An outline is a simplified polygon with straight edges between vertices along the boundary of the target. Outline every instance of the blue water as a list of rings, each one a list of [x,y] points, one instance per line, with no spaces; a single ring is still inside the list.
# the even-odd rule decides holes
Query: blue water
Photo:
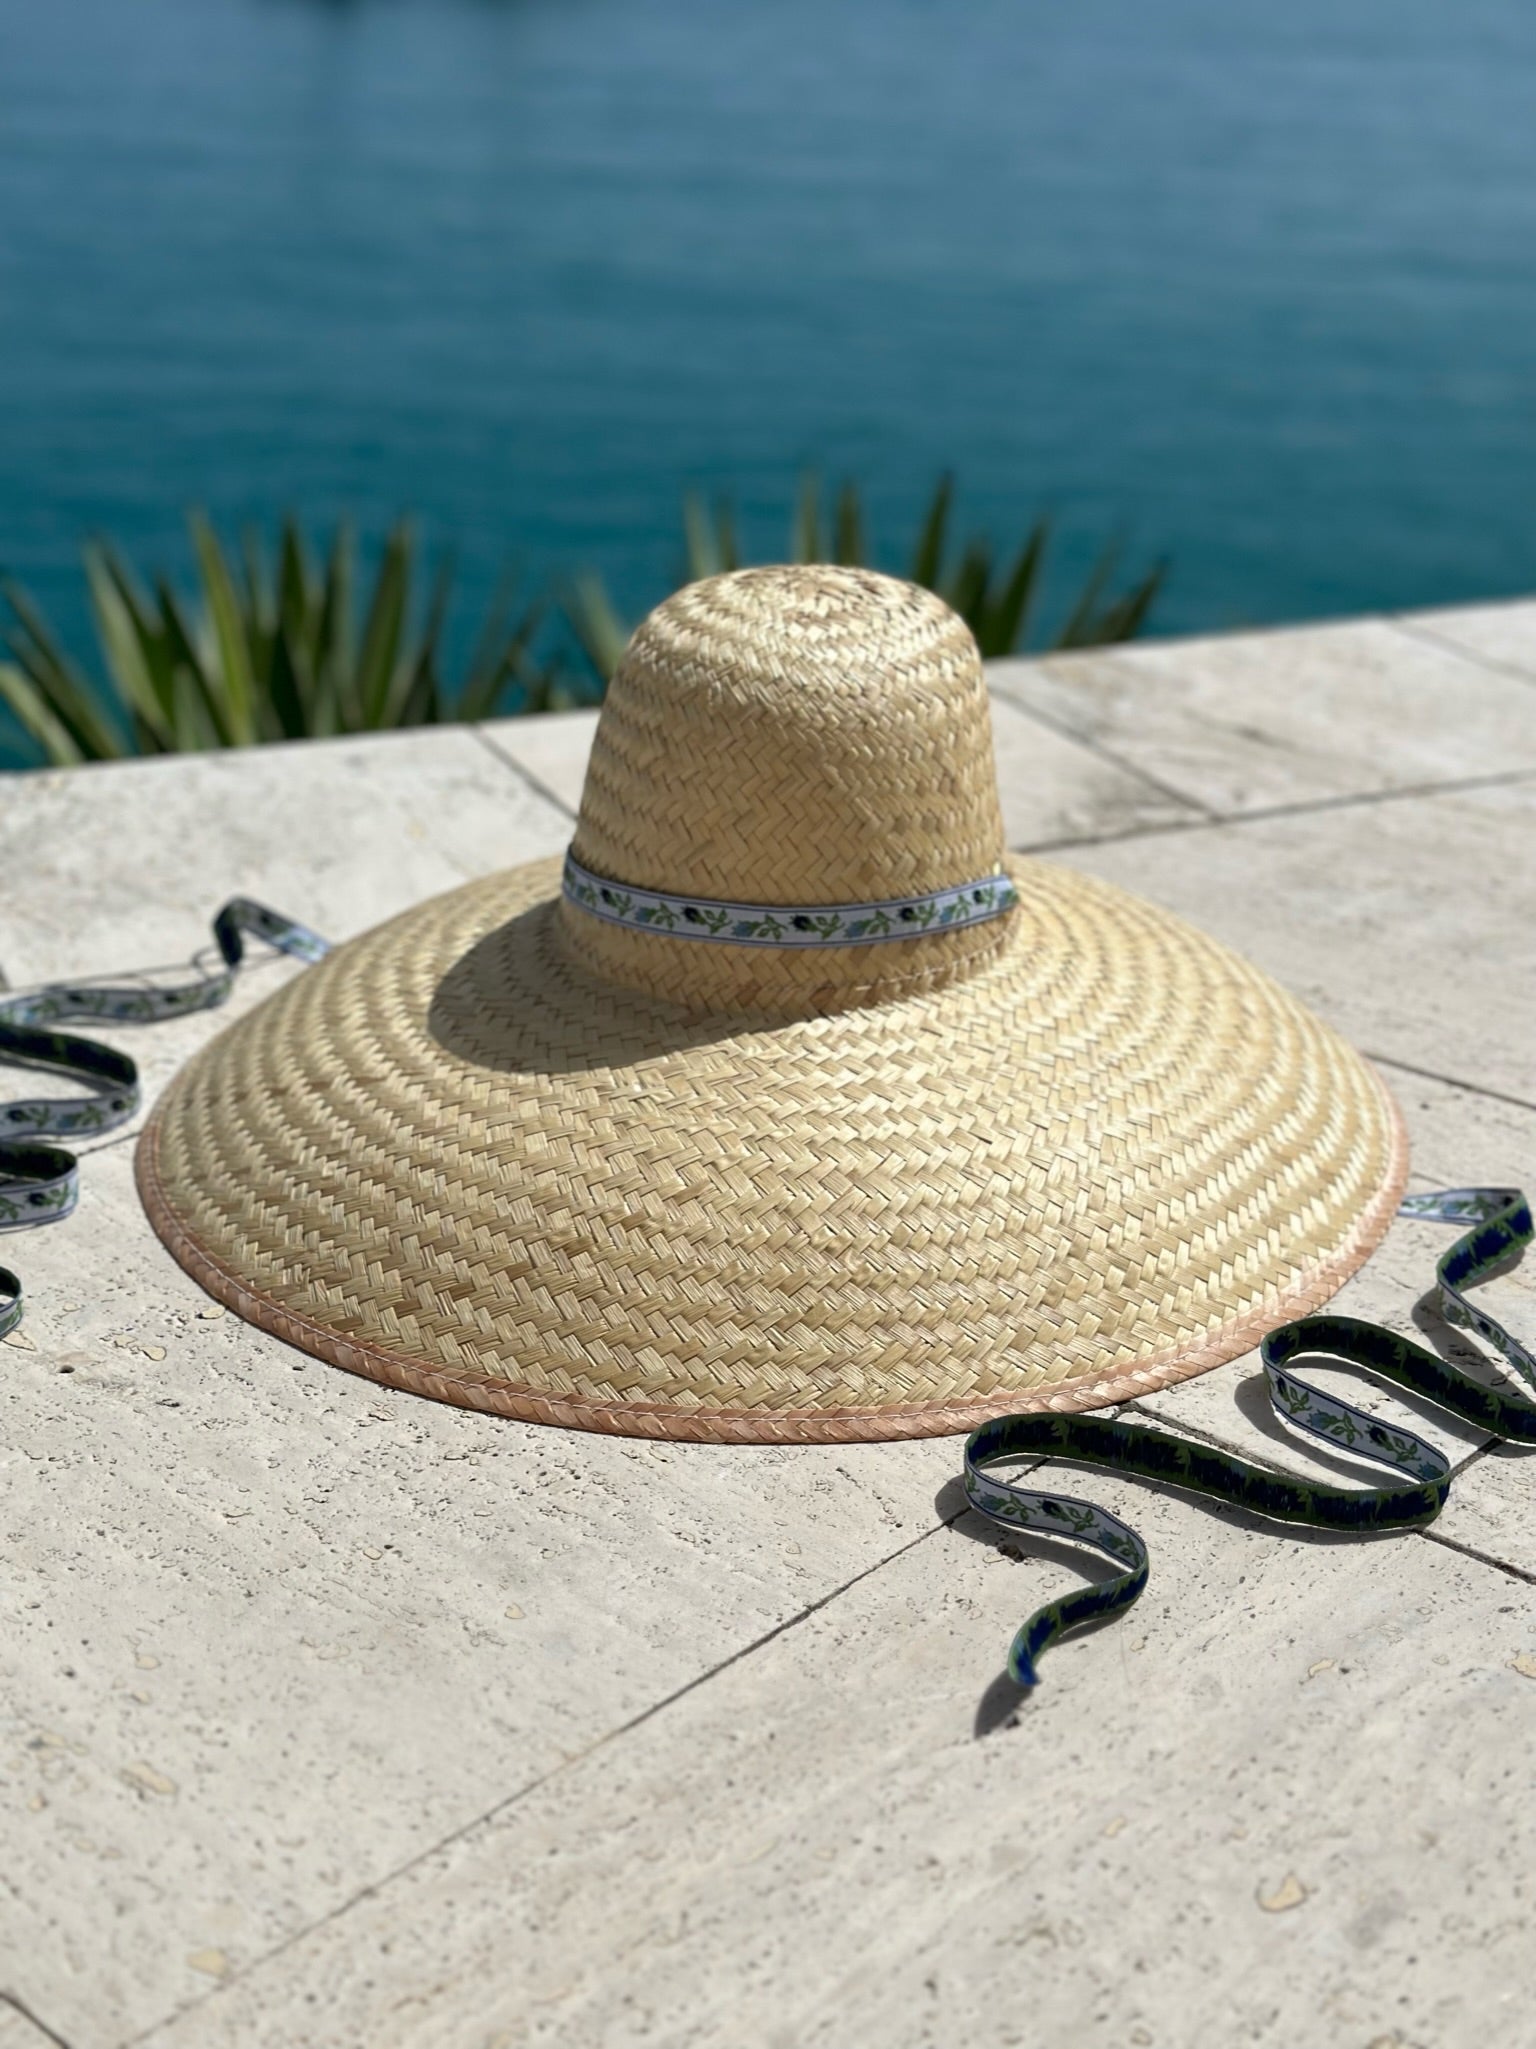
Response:
[[[81,536],[105,529],[146,560],[184,565],[183,507],[200,502],[228,526],[294,506],[317,522],[347,508],[374,533],[404,507],[457,551],[470,610],[509,553],[537,577],[591,562],[635,612],[668,587],[685,483],[729,490],[758,552],[776,551],[802,468],[864,480],[892,560],[937,472],[956,468],[967,522],[1005,541],[1041,506],[1058,512],[1066,573],[1111,529],[1173,562],[1164,631],[1494,596],[1536,586],[1536,9],[1525,0],[1295,0],[1277,7],[1165,0],[330,0],[0,0],[0,559],[87,649],[77,563]]]

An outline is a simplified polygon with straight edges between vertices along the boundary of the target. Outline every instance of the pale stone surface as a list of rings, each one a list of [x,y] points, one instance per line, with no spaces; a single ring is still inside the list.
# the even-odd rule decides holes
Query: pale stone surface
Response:
[[[29,1290],[28,1321],[0,1354],[14,1424],[0,1457],[8,1552],[0,1779],[5,1952],[24,1956],[28,2003],[59,2013],[80,2040],[115,2040],[213,1979],[339,1904],[369,1867],[384,1872],[482,1811],[489,1785],[509,1793],[789,1617],[929,1523],[932,1490],[954,1459],[947,1446],[878,1447],[862,1454],[857,1511],[841,1495],[843,1453],[654,1448],[504,1425],[371,1388],[290,1352],[233,1318],[199,1317],[208,1302],[153,1241],[131,1186],[131,1138],[119,1134],[84,1152],[82,1207],[66,1227],[6,1242]],[[166,957],[206,934],[209,911],[232,890],[259,895],[339,936],[484,868],[553,851],[569,823],[472,734],[436,733],[11,780],[1,826],[17,850],[41,829],[62,842],[30,879],[12,955],[45,974]],[[139,1060],[148,1100],[197,1045],[300,968],[258,950],[228,1009],[149,1029],[100,1032]],[[60,1496],[89,1505],[89,1520],[49,1512]],[[61,1871],[82,1918],[59,1920]]]
[[[1450,1542],[1517,1568],[1531,1583],[1536,1581],[1536,1450],[1529,1446],[1505,1445],[1488,1449],[1472,1463],[1457,1484],[1436,1528]],[[1528,1585],[1522,1596],[1528,1608],[1536,1605]],[[1532,1646],[1531,1664],[1536,1668],[1536,1645]],[[1529,1333],[1529,1321],[1521,1329]]]
[[[1367,1051],[1536,1104],[1536,780],[1535,776],[1509,785],[1323,809],[1302,817],[1260,819],[1075,848],[1062,859],[1163,903],[1250,957]]]
[[[1064,1553],[1012,1565],[957,1509],[958,1443],[765,1450],[646,1446],[475,1417],[355,1382],[217,1313],[152,1240],[130,1187],[131,1138],[94,1149],[72,1223],[0,1242],[29,1285],[29,1321],[0,1354],[7,1409],[0,1486],[0,1984],[72,2049],[487,2049],[546,2043],[945,2048],[960,2040],[1208,2049],[1524,2043],[1525,1876],[1536,1846],[1519,1763],[1536,1696],[1530,1465],[1432,1422],[1462,1466],[1436,1532],[1365,1545],[1280,1533],[1092,1474],[1061,1477],[1146,1531],[1155,1579],[1135,1617],[1049,1654],[1042,1692],[1006,1727],[1013,1696],[994,1683],[1010,1633],[1033,1603],[1072,1582]],[[1507,677],[1475,715],[1432,675],[1496,673],[1414,634],[1414,622],[1094,655],[1094,663],[1193,662],[1202,710],[1169,795],[1167,703],[1146,706],[1146,732],[1069,739],[1024,670],[999,675],[998,750],[1011,841],[1102,840],[1063,857],[1167,903],[1254,956],[1391,1066],[1413,1135],[1416,1185],[1531,1178],[1536,1114],[1486,1091],[1535,1100],[1536,776],[1496,789],[1384,797],[1438,744],[1445,782],[1530,745],[1531,689]],[[225,894],[252,893],[339,938],[466,876],[559,849],[578,795],[592,715],[0,781],[0,872],[27,880],[5,894],[0,955],[13,981],[185,958]],[[1246,1397],[1252,1358],[1146,1403],[1148,1412],[1299,1470],[1326,1470],[1273,1437]],[[1406,1325],[1449,1233],[1403,1222],[1340,1305]],[[1349,779],[1338,806],[1236,825],[1193,823],[1215,794],[1291,787],[1329,757]],[[117,1034],[155,1089],[229,1013]],[[1533,1335],[1529,1262],[1487,1289],[1517,1329]],[[38,2049],[36,2027],[0,1996],[0,2049]],[[258,956],[234,1010],[302,969]]]
[[[438,728],[383,736],[109,764],[0,778],[0,876],[6,877],[0,959],[11,984],[180,960],[208,941],[211,916],[226,896],[248,895],[340,940],[423,898],[499,867],[558,851],[568,836],[568,821],[469,730]]]
[[[599,715],[596,710],[579,710],[531,718],[515,718],[486,722],[478,730],[505,756],[574,818],[579,808],[584,778]]]
[[[1199,817],[1199,813],[1143,777],[1070,739],[994,692],[992,720],[1005,832],[1010,847],[1027,848],[1081,840]]]
[[[600,2049],[749,2043],[767,2049],[1069,2042],[1178,2044],[1178,2049],[1361,2049],[1371,2041],[1517,2043],[1525,2005],[1526,1889],[1536,1830],[1519,1756],[1536,1689],[1511,1663],[1536,1646],[1523,1588],[1419,1536],[1371,1544],[1303,1540],[1108,1481],[1094,1491],[1147,1530],[1159,1574],[1138,1613],[1046,1656],[1041,1689],[1007,1725],[1014,1694],[995,1680],[1008,1638],[1029,1608],[1076,1577],[1056,1562],[1008,1563],[977,1519],[940,1532],[638,1730],[590,1755],[149,2039],[156,2049],[349,2049],[360,2043],[447,2049],[578,2043]]]
[[[1007,842],[1016,848],[1070,841],[1198,816],[1196,809],[1123,765],[1115,763],[1031,716],[1004,696],[993,695],[993,730]],[[480,728],[487,738],[538,786],[576,814],[598,713],[583,711],[540,718],[497,721]]]
[[[992,667],[994,689],[1055,720],[1067,731],[1110,751],[1188,799],[1220,815],[1536,768],[1536,705],[1526,684],[1488,668],[1450,645],[1405,632],[1389,622],[1364,621],[1213,640],[1155,643]]]
[[[1402,623],[1410,631],[1447,643],[1473,655],[1482,662],[1503,667],[1536,682],[1536,602],[1526,600],[1509,603],[1439,610],[1409,615]]]
[[[0,2049],[58,2049],[60,2038],[35,2021],[7,2000],[4,1990],[0,1990]]]
[[[375,1387],[292,1351],[214,1307],[153,1240],[132,1190],[129,1146],[90,1155],[77,1219],[10,1245],[36,1307],[0,1357],[9,1414],[0,1461],[0,1904],[1,1948],[24,1959],[19,1989],[81,2049],[141,2028],[197,1989],[195,1956],[217,1948],[234,1971],[796,1614],[931,1525],[933,1494],[956,1462],[950,1443],[795,1449],[648,1445],[492,1420]]]

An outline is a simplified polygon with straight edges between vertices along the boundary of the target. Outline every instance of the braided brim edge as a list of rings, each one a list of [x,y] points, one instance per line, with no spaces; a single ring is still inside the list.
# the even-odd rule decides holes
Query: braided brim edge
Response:
[[[491,1383],[483,1376],[409,1362],[365,1343],[345,1339],[259,1293],[209,1254],[176,1214],[161,1183],[158,1164],[159,1109],[150,1116],[135,1150],[135,1180],[151,1226],[176,1261],[207,1292],[243,1319],[322,1361],[375,1383],[464,1408],[515,1420],[660,1441],[773,1445],[891,1441],[968,1432],[994,1416],[1012,1413],[1070,1413],[1118,1405],[1162,1390],[1239,1357],[1277,1325],[1320,1308],[1365,1262],[1387,1234],[1407,1182],[1409,1142],[1398,1106],[1373,1066],[1366,1065],[1385,1105],[1391,1136],[1387,1170],[1380,1187],[1340,1247],[1249,1313],[1213,1328],[1196,1342],[1163,1349],[1122,1374],[941,1405],[793,1412],[687,1410],[660,1404],[555,1397]]]

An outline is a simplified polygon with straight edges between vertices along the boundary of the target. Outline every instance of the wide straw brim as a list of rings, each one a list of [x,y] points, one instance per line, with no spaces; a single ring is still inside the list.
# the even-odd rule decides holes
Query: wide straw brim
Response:
[[[1011,860],[1021,902],[988,964],[949,988],[795,1021],[697,1015],[594,979],[560,942],[557,861],[471,883],[349,943],[232,1026],[189,1064],[163,1096],[138,1148],[139,1183],[152,1224],[187,1271],[237,1313],[325,1360],[394,1387],[516,1418],[658,1438],[777,1442],[892,1438],[962,1430],[1008,1410],[1083,1410],[1150,1392],[1236,1356],[1275,1323],[1322,1303],[1365,1258],[1387,1229],[1407,1171],[1401,1124],[1379,1077],[1341,1038],[1249,963],[1160,909],[1051,864]]]

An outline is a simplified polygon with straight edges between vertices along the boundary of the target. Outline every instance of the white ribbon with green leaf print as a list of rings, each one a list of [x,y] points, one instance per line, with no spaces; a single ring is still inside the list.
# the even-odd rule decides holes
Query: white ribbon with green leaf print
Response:
[[[324,957],[329,943],[301,925],[250,900],[237,897],[225,905],[212,923],[220,964],[172,986],[150,982],[55,984],[30,992],[0,996],[0,1062],[48,1071],[88,1085],[86,1094],[68,1098],[33,1098],[0,1103],[0,1231],[60,1220],[75,1208],[79,1190],[78,1164],[73,1153],[47,1140],[101,1135],[131,1120],[141,1102],[137,1066],[129,1056],[99,1042],[54,1029],[62,1022],[88,1019],[113,1023],[153,1023],[215,1007],[227,1001],[244,959],[244,937],[259,938],[279,951],[310,962]],[[0,1337],[16,1326],[22,1315],[22,1287],[15,1273],[0,1265]]]
[[[847,904],[791,905],[738,903],[644,889],[592,873],[567,854],[562,885],[566,898],[595,917],[632,929],[692,939],[777,948],[824,947],[916,938],[930,932],[961,928],[998,917],[1017,906],[1018,894],[1007,875],[997,874],[953,885],[924,896]]]

